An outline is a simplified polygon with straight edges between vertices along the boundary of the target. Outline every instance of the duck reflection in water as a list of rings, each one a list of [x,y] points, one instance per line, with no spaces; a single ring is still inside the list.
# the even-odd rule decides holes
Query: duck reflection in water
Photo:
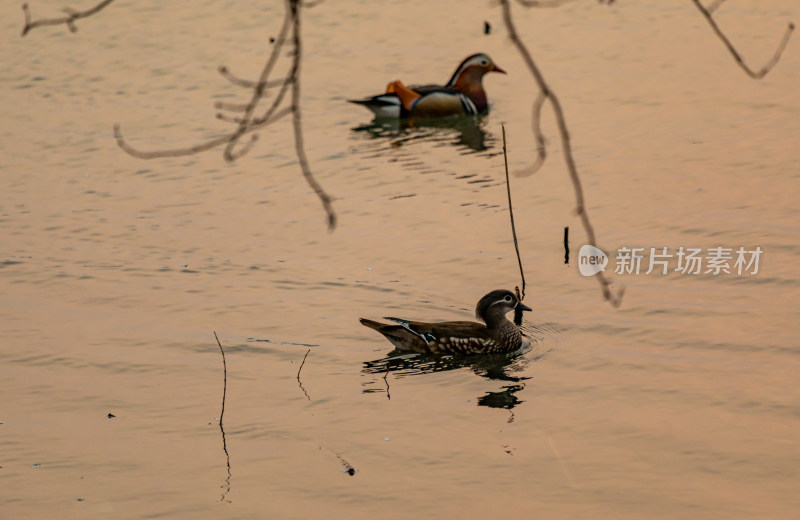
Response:
[[[489,380],[510,383],[502,386],[498,391],[489,392],[477,397],[477,405],[510,410],[524,402],[514,395],[525,388],[525,382],[529,377],[517,376],[513,374],[523,371],[530,361],[541,357],[528,355],[532,349],[531,344],[527,344],[513,353],[435,356],[429,354],[413,353],[396,349],[383,358],[363,363],[362,373],[385,377],[391,372],[397,379],[413,376],[462,369],[468,369],[476,374]],[[389,382],[385,379],[385,388],[370,388],[378,379],[365,385],[362,393],[385,392],[390,399]]]
[[[381,118],[376,116],[370,124],[355,127],[351,130],[361,135],[368,135],[371,139],[391,141],[389,146],[396,147],[416,141],[423,141],[448,144],[466,150],[470,153],[487,151],[493,147],[496,140],[491,134],[484,130],[485,120],[484,116],[452,116],[443,118],[411,119]]]

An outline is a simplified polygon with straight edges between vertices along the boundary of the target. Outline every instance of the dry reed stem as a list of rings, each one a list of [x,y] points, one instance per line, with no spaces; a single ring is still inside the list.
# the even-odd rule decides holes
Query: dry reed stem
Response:
[[[303,367],[307,357],[311,350],[312,349],[308,349],[304,356],[304,357],[298,370],[296,378],[300,388],[303,392],[307,399],[310,401],[310,396],[304,387],[300,379],[300,373]]]
[[[231,473],[230,456],[227,447],[226,436],[223,424],[223,418],[226,400],[227,382],[227,369],[225,353],[220,341],[215,331],[214,330],[214,335],[222,355],[224,379],[223,380],[223,389],[222,406],[219,419],[219,426],[221,433],[223,444],[223,450],[226,456],[227,473],[226,484],[226,491],[223,492],[219,501],[225,501],[226,497],[230,490]]]
[[[517,297],[520,302],[524,299],[526,285],[524,273],[520,255],[512,204],[507,155],[507,146],[505,126],[501,125],[502,130],[504,166],[507,191],[508,204],[513,240],[522,282],[522,288],[521,293],[518,287],[516,289]],[[518,306],[516,307],[514,321],[517,326],[521,325],[523,310]]]

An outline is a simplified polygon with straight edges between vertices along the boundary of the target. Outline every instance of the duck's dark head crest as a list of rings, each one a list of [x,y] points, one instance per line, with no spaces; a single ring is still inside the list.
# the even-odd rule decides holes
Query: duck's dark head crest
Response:
[[[498,305],[502,306],[504,313],[509,311],[515,308],[518,302],[517,298],[513,292],[506,290],[494,290],[480,299],[476,307],[476,318],[485,322],[487,314],[494,305]]]

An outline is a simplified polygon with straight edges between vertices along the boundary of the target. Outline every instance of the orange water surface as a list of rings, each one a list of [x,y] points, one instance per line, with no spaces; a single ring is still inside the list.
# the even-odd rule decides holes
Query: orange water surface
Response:
[[[607,273],[626,292],[619,309],[604,301],[597,282],[578,273],[578,250],[585,241],[551,109],[542,113],[549,158],[538,174],[510,179],[526,283],[530,348],[510,359],[385,359],[392,346],[357,319],[396,316],[422,320],[471,320],[476,301],[488,291],[520,284],[509,224],[500,125],[507,129],[510,170],[524,170],[536,157],[529,119],[536,85],[504,29],[499,6],[485,0],[377,2],[330,0],[303,11],[302,111],[308,160],[320,183],[333,197],[340,225],[329,233],[319,201],[300,175],[289,118],[263,129],[250,154],[227,164],[219,149],[185,157],[144,160],[123,153],[111,134],[116,123],[131,144],[144,150],[189,146],[232,130],[215,116],[214,102],[244,102],[248,92],[218,75],[219,64],[244,77],[257,77],[283,20],[282,2],[118,2],[78,23],[75,35],[63,27],[39,27],[21,39],[23,16],[19,1],[0,5],[0,174],[3,190],[0,200],[0,518],[389,519],[428,518],[665,519],[800,518],[800,208],[800,43],[794,35],[775,70],[757,82],[744,74],[691,1],[575,1],[556,9],[512,8],[519,33],[564,107],[587,206],[601,248],[611,255]],[[507,72],[485,77],[491,114],[467,125],[400,128],[374,125],[368,111],[345,101],[381,92],[389,81],[445,82],[462,57],[485,51]],[[762,248],[758,274],[668,273],[615,274],[616,251],[620,248]],[[769,58],[789,21],[800,22],[800,4],[791,0],[728,0],[714,16],[754,69]],[[33,16],[58,16],[68,1],[32,0]],[[227,370],[223,437],[219,427],[224,369],[214,330],[224,347]],[[564,265],[563,228],[570,228],[571,263]]]

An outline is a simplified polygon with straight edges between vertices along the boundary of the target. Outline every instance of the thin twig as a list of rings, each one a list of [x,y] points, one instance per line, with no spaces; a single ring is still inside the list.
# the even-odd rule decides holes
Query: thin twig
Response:
[[[304,357],[298,370],[297,376],[296,377],[299,383],[300,379],[300,373],[302,369],[307,357],[311,350],[312,349],[308,349],[304,356]]]
[[[534,62],[529,51],[520,38],[518,34],[512,18],[510,0],[500,0],[503,11],[503,18],[510,37],[532,74],[542,96],[549,101],[554,113],[559,131],[565,162],[574,188],[576,203],[576,213],[580,218],[586,233],[589,244],[597,247],[595,233],[588,216],[585,204],[583,191],[572,151],[569,134],[564,113],[557,96],[549,87],[540,71]],[[619,306],[625,289],[620,289],[615,296],[610,289],[612,283],[603,272],[598,272],[596,277],[601,286],[603,297],[615,307]]]
[[[114,136],[117,142],[118,146],[131,156],[142,159],[149,159],[175,157],[191,155],[212,149],[228,143],[234,138],[235,134],[227,134],[190,147],[165,150],[144,151],[136,148],[129,144],[123,136],[119,125],[114,125]],[[260,128],[278,120],[290,114],[292,109],[287,108],[273,116],[270,120],[259,125],[251,125],[248,129],[246,133],[250,133]]]
[[[223,380],[223,390],[222,407],[219,420],[221,426],[222,426],[225,404],[226,399],[227,379],[227,368],[225,354],[224,350],[218,337],[214,330],[214,335],[219,347],[220,351],[222,355],[224,379]]]
[[[219,101],[214,104],[214,108],[221,110],[225,110],[231,112],[244,112],[247,108],[247,104],[243,103],[232,103]]]
[[[532,129],[537,146],[537,160],[529,167],[522,171],[516,172],[516,176],[526,177],[535,173],[541,168],[545,161],[547,156],[546,149],[546,140],[541,129],[541,112],[543,105],[547,98],[544,92],[540,91],[534,101],[532,109]]]
[[[301,380],[300,379],[300,373],[302,369],[307,357],[311,350],[312,349],[308,349],[304,357],[298,370],[296,378],[300,388],[303,392],[306,397],[309,401],[311,400],[309,395],[308,393],[302,384]]]
[[[24,12],[25,24],[21,34],[24,37],[30,30],[41,26],[65,24],[69,28],[70,32],[75,33],[78,29],[75,23],[76,20],[94,15],[113,2],[115,0],[103,0],[93,7],[84,11],[77,11],[71,8],[67,7],[63,9],[67,16],[58,18],[47,19],[43,19],[32,21],[29,5],[25,3],[21,6]]]
[[[234,75],[225,65],[218,67],[218,72],[225,78],[233,84],[244,88],[253,89],[260,88],[262,89],[271,88],[282,85],[288,79],[286,78],[275,80],[267,81],[263,83],[259,83],[255,81],[247,80]]]
[[[219,112],[216,116],[219,120],[230,123],[238,125],[243,121],[242,118],[230,116]],[[253,134],[253,138],[257,138],[257,134]]]
[[[523,268],[520,255],[515,225],[511,195],[507,155],[507,151],[506,134],[504,125],[501,125],[503,141],[503,151],[507,192],[510,219],[514,244],[522,282],[522,287],[520,301],[524,298],[526,285]]]
[[[577,0],[516,0],[519,4],[525,7],[544,8],[556,8]]]
[[[255,131],[279,120],[292,113],[293,134],[297,159],[304,178],[320,200],[326,213],[328,229],[334,231],[338,219],[332,205],[333,200],[317,181],[311,170],[305,151],[301,121],[300,70],[302,55],[302,46],[300,18],[302,4],[300,0],[286,0],[285,16],[278,37],[271,40],[274,45],[257,81],[249,81],[236,77],[225,67],[220,67],[219,73],[235,85],[251,89],[253,93],[246,104],[216,103],[216,109],[237,112],[237,117],[219,113],[216,118],[236,125],[236,129],[222,136],[189,147],[164,150],[144,151],[131,146],[123,137],[119,125],[114,126],[114,135],[118,144],[125,152],[135,157],[145,159],[186,156],[224,146],[223,156],[229,163],[236,160],[249,152],[257,138]],[[292,60],[288,75],[280,80],[269,80],[280,57],[284,54],[283,45],[293,45],[291,52]],[[269,107],[259,115],[255,114],[261,102],[267,97],[267,91],[279,86]],[[291,89],[291,103],[289,107],[283,106]],[[251,136],[246,142],[241,140],[247,135]],[[312,7],[320,3],[316,2],[306,7]]]
[[[285,12],[284,20],[276,44],[263,68],[246,108],[242,117],[242,121],[237,129],[231,136],[230,140],[225,147],[224,156],[227,161],[232,162],[238,156],[234,153],[234,149],[238,143],[239,139],[247,132],[251,122],[254,111],[264,94],[265,86],[270,75],[280,56],[281,50],[291,23],[292,12],[288,5]],[[293,78],[291,73],[284,82],[266,117],[267,120],[272,111],[275,110],[282,100],[287,84]]]
[[[327,214],[329,231],[333,231],[336,226],[337,218],[332,206],[332,200],[317,181],[310,169],[304,149],[300,105],[300,84],[299,71],[302,54],[302,42],[300,38],[300,9],[297,0],[293,0],[290,5],[293,11],[294,27],[293,34],[295,49],[295,65],[292,76],[294,80],[292,84],[292,104],[295,146],[297,156],[304,177],[309,185],[314,191],[322,203],[323,207]]]
[[[789,39],[794,29],[794,24],[789,22],[786,30],[775,52],[770,60],[758,71],[754,71],[746,64],[741,56],[730,41],[721,30],[716,23],[713,17],[712,12],[723,2],[718,2],[709,8],[705,8],[699,0],[692,0],[692,1],[708,22],[716,34],[724,44],[742,70],[749,76],[754,79],[762,79],[776,65],[785,49],[788,44]]]
[[[220,341],[215,331],[214,330],[214,335],[222,355],[224,376],[223,385],[222,407],[219,419],[219,427],[221,432],[223,444],[223,449],[226,456],[227,473],[226,484],[226,489],[222,494],[220,501],[224,501],[230,489],[231,474],[230,457],[227,447],[226,437],[223,422],[223,418],[226,400],[227,380],[227,369],[225,353]]]
[[[135,148],[128,143],[123,136],[119,125],[114,125],[114,136],[117,142],[118,146],[130,155],[137,158],[146,159],[177,157],[191,155],[216,148],[222,145],[227,144],[240,137],[238,131],[233,133],[224,135],[190,147],[165,150],[146,151]],[[290,106],[278,112],[274,114],[268,119],[257,124],[250,124],[244,134],[248,134],[279,120],[293,112]],[[240,157],[241,153],[237,155],[232,155],[231,160]]]

